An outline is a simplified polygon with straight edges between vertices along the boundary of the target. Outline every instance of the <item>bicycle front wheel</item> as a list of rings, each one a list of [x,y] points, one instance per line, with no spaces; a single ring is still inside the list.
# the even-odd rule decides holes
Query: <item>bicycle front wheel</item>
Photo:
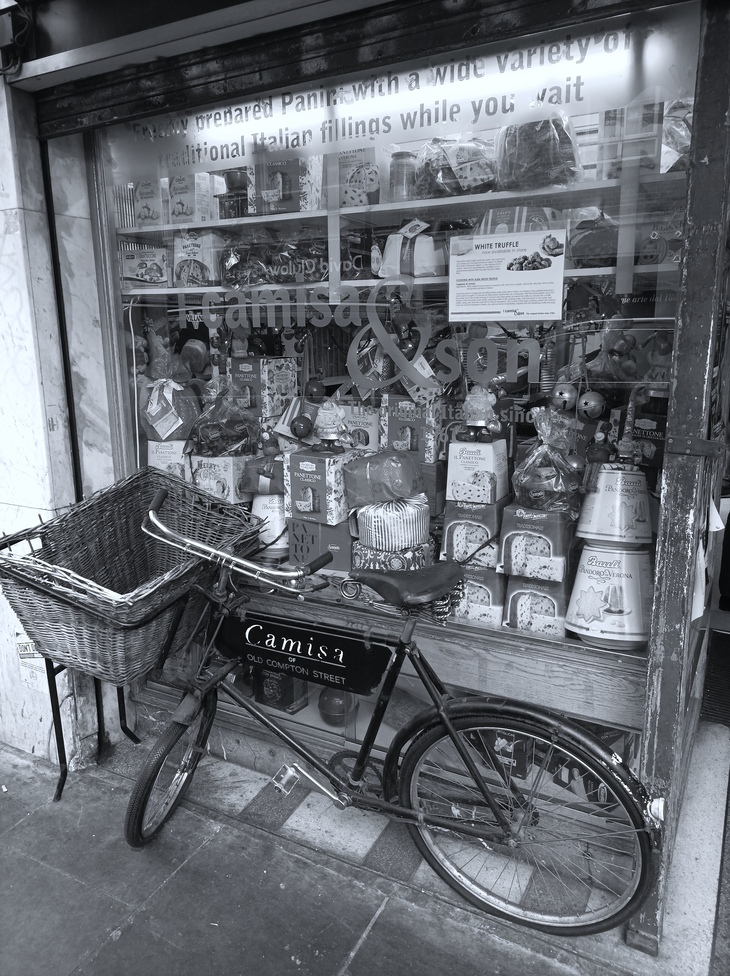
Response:
[[[651,844],[638,804],[627,789],[586,748],[527,719],[507,718],[485,709],[451,719],[457,735],[507,824],[502,827],[444,726],[438,725],[424,730],[406,751],[400,773],[400,804],[420,813],[453,820],[454,829],[409,823],[414,840],[426,860],[448,884],[475,905],[492,914],[543,931],[565,935],[593,934],[614,927],[633,914],[647,895],[651,883],[650,860]]]
[[[137,848],[145,846],[157,835],[182,800],[205,749],[217,708],[217,696],[214,690],[204,696],[199,712],[189,726],[173,721],[158,740],[140,772],[129,799],[124,826],[125,839],[130,846]]]

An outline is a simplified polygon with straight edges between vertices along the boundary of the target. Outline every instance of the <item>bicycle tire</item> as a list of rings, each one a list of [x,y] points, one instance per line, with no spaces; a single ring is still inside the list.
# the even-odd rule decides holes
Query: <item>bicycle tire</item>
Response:
[[[410,809],[455,820],[455,831],[419,823],[408,825],[418,849],[438,875],[471,903],[490,914],[548,933],[567,936],[595,934],[617,926],[636,912],[651,888],[651,843],[639,805],[619,777],[612,774],[603,758],[569,737],[543,727],[535,720],[501,716],[485,707],[452,719],[453,726],[510,823],[510,836],[496,841],[498,823],[443,725],[434,723],[417,734],[404,755],[399,777],[400,802]],[[484,827],[490,836],[482,839],[459,831],[458,822]],[[486,755],[485,742],[501,750],[498,759]],[[514,788],[522,795],[523,810],[515,797]]]
[[[213,690],[203,697],[200,709],[190,725],[173,722],[165,729],[142,767],[131,793],[126,812],[124,827],[125,840],[132,848],[140,848],[148,844],[169,820],[183,798],[205,749],[217,708],[217,694]]]

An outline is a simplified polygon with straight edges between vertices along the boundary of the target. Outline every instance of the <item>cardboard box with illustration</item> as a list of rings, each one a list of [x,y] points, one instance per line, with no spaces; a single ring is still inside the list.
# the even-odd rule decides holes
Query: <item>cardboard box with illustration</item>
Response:
[[[571,555],[575,534],[575,522],[567,513],[532,509],[515,502],[505,508],[503,513],[497,570],[507,575],[546,580],[561,581],[569,577],[571,566]]]
[[[349,451],[334,453],[312,450],[304,450],[284,454],[285,516],[330,525],[335,525],[348,519],[348,509],[343,468],[346,463],[357,456],[357,452]]]

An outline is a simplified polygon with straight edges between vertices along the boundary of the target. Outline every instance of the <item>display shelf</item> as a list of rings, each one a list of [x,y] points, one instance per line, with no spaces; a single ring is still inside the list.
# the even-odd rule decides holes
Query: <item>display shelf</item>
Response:
[[[416,634],[417,643],[446,683],[494,696],[512,698],[544,706],[588,721],[631,730],[641,730],[646,689],[646,656],[642,653],[593,648],[576,640],[553,641],[506,629],[493,630],[450,623],[446,626],[422,622]],[[352,630],[372,630],[394,638],[398,630],[397,620],[358,604],[328,595],[321,595],[310,601],[311,609],[306,615],[321,623]],[[302,605],[284,595],[252,595],[250,609],[285,619],[300,619],[303,613]]]
[[[271,214],[254,214],[239,218],[215,219],[207,221],[156,225],[142,228],[138,227],[116,227],[116,237],[132,237],[146,240],[150,237],[173,234],[183,230],[192,230],[201,231],[213,229],[229,230],[234,228],[261,225],[269,226],[281,224],[291,230],[291,224],[304,221],[308,224],[319,220],[326,224],[328,211],[319,210],[315,211],[295,211]]]
[[[334,207],[328,210],[304,211],[270,214],[253,214],[238,218],[216,219],[199,223],[191,222],[159,225],[147,227],[116,227],[116,236],[145,239],[182,230],[231,229],[260,225],[285,225],[290,231],[292,223],[303,222],[308,225],[317,221],[325,222],[333,214],[340,217],[345,226],[387,227],[400,217],[415,217],[429,211],[442,216],[446,210],[459,215],[466,211],[474,211],[478,214],[498,206],[525,206],[537,203],[559,210],[575,208],[588,205],[609,208],[611,204],[618,204],[623,184],[621,179],[606,180],[585,180],[566,186],[547,186],[532,190],[494,191],[478,194],[424,198],[400,202],[389,202],[358,207]],[[639,175],[638,186],[652,205],[658,206],[664,198],[684,198],[686,190],[686,173],[674,173]]]

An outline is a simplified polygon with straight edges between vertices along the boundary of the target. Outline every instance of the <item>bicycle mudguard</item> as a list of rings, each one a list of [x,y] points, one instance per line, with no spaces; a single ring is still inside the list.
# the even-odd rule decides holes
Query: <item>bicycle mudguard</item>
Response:
[[[644,812],[647,825],[653,833],[658,825],[648,813],[650,798],[644,786],[620,756],[610,750],[601,741],[567,717],[549,712],[537,706],[504,699],[493,699],[482,696],[473,696],[446,701],[446,707],[449,715],[455,717],[468,715],[477,703],[487,706],[496,714],[524,721],[533,721],[575,742],[594,754],[607,770],[619,780],[630,793]],[[433,705],[420,712],[398,730],[391,743],[384,762],[383,777],[385,795],[388,799],[395,794],[400,759],[405,749],[418,733],[441,723],[438,711]],[[654,835],[655,844],[659,842],[659,837]]]
[[[189,726],[197,716],[202,706],[202,699],[194,692],[188,692],[177,707],[170,720],[183,725]]]

